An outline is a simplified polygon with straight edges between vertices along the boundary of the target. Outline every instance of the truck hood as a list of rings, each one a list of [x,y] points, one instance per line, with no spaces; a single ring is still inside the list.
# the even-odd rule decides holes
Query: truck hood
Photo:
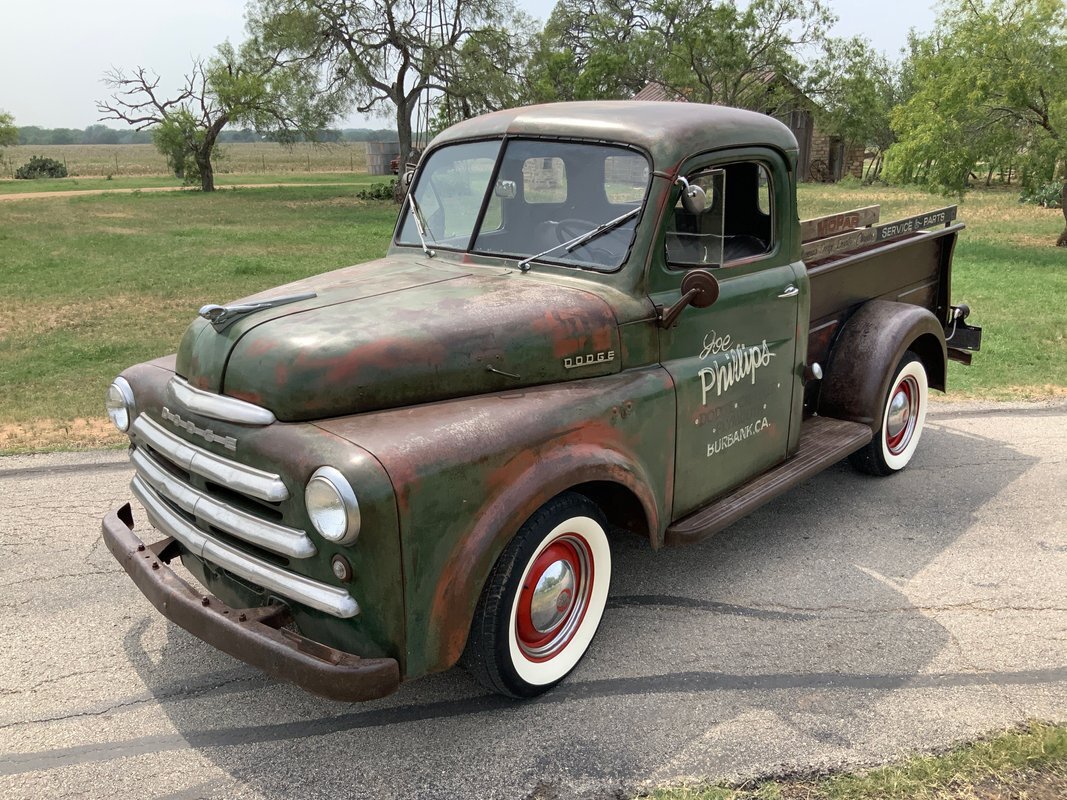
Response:
[[[206,321],[198,318],[186,332],[177,355],[176,371],[194,386],[234,397],[268,408],[282,421],[312,420],[618,372],[621,358],[618,325],[610,304],[595,293],[509,270],[386,258],[289,284],[236,302],[251,302],[314,291],[316,297],[251,313],[219,333]]]

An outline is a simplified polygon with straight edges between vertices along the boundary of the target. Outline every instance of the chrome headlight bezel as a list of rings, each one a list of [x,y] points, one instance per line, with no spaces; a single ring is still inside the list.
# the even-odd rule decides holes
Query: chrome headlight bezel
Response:
[[[316,531],[325,539],[336,544],[350,544],[355,541],[360,532],[361,516],[357,498],[350,484],[340,471],[333,467],[325,466],[314,471],[305,488],[305,507],[309,518]],[[328,508],[324,502],[334,500],[334,508]]]
[[[134,416],[134,396],[132,388],[127,380],[122,377],[117,377],[109,386],[105,398],[105,408],[109,418],[118,430],[124,433],[128,432]]]

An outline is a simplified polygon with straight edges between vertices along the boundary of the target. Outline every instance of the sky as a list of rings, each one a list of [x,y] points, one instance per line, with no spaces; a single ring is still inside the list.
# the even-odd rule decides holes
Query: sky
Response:
[[[106,0],[100,4],[78,0],[31,0],[7,3],[0,17],[0,109],[13,114],[17,125],[82,128],[100,121],[94,101],[109,95],[101,76],[111,68],[144,65],[162,76],[161,89],[178,88],[194,56],[211,56],[216,45],[227,39],[236,44],[243,40],[246,0],[186,0],[178,4],[156,0]],[[892,3],[876,3],[869,0],[827,0],[839,19],[835,34],[841,36],[864,35],[878,49],[895,58],[904,46],[909,29],[930,31],[936,14],[928,0],[898,0]],[[353,115],[339,123],[339,127],[393,127],[390,118]],[[531,15],[542,20],[548,17],[556,0],[517,0],[518,5]],[[108,125],[121,128],[121,123],[111,121]]]

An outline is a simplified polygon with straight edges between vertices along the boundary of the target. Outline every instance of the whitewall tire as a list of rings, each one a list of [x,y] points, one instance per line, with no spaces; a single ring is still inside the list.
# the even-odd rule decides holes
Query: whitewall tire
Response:
[[[480,598],[463,661],[472,674],[490,689],[514,697],[531,697],[550,689],[574,669],[589,648],[605,610],[611,575],[611,554],[603,515],[597,506],[581,495],[566,492],[544,505],[521,529],[497,561]]]
[[[911,462],[923,432],[929,401],[929,388],[927,374],[922,362],[913,352],[907,351],[897,366],[882,405],[878,428],[871,442],[864,448],[851,456],[852,464],[862,471],[879,476],[891,475],[903,469]]]

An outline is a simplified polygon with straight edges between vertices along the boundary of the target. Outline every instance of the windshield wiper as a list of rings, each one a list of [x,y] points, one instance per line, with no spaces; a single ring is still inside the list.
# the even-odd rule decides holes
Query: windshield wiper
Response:
[[[431,258],[435,256],[435,251],[430,248],[427,243],[426,236],[427,230],[423,218],[421,210],[416,201],[413,193],[409,191],[408,195],[409,207],[422,248],[427,256]]]
[[[531,262],[541,258],[562,248],[569,253],[601,235],[614,229],[638,214],[642,210],[638,206],[620,216],[608,221],[585,233],[524,259],[517,264],[522,272],[529,271]]]

